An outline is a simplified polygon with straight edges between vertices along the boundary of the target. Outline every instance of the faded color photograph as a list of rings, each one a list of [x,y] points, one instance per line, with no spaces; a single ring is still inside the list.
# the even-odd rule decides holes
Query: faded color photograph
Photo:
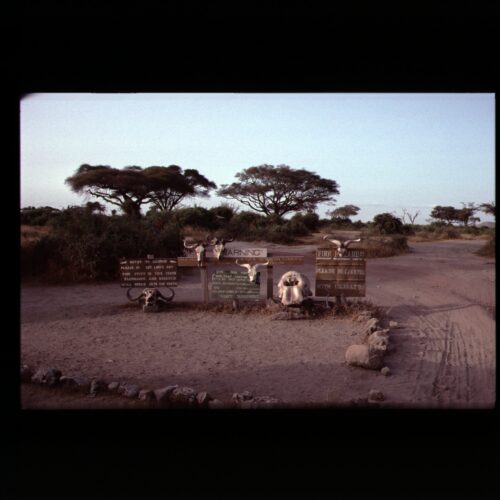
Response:
[[[20,383],[21,409],[121,409],[214,411],[304,408],[398,408],[461,409],[494,408],[496,391],[495,278],[495,94],[483,93],[42,93],[26,95],[20,102],[21,266]]]

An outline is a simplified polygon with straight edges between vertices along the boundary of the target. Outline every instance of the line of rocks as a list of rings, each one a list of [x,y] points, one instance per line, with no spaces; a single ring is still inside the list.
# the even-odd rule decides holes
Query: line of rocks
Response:
[[[276,398],[265,396],[255,396],[247,391],[233,394],[231,401],[225,402],[214,398],[206,391],[198,392],[191,388],[177,385],[166,386],[158,389],[149,389],[141,388],[136,384],[124,383],[115,381],[109,382],[99,379],[87,379],[83,377],[62,375],[60,370],[54,368],[40,367],[34,372],[29,365],[23,364],[20,370],[21,382],[38,384],[50,387],[59,387],[74,392],[84,393],[91,397],[95,397],[99,393],[117,394],[127,398],[136,399],[161,408],[208,408],[212,409],[235,408],[245,409],[250,408],[273,408],[280,405],[280,401]]]

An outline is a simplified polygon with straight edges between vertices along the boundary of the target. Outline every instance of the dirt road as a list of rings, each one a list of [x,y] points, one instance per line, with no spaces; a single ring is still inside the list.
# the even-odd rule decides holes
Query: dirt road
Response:
[[[65,286],[22,286],[21,353],[23,362],[36,366],[50,364],[66,373],[133,382],[154,388],[176,383],[207,391],[225,400],[234,392],[250,390],[259,395],[273,395],[287,402],[345,404],[353,399],[366,397],[370,389],[378,389],[386,395],[385,406],[491,408],[495,401],[495,277],[493,260],[473,255],[484,241],[451,241],[411,244],[412,253],[397,257],[369,260],[367,264],[367,300],[386,308],[389,316],[401,325],[390,333],[394,349],[385,359],[393,374],[387,378],[377,372],[346,366],[344,362],[345,349],[362,338],[360,326],[344,320],[273,321],[266,315],[227,314],[187,310],[145,315],[136,308],[128,306],[124,291],[116,284]],[[198,271],[183,271],[176,293],[176,301],[201,300]],[[309,245],[290,247],[266,245],[274,254],[301,254],[306,256],[305,265],[296,267],[314,278],[314,247]],[[34,390],[23,394],[23,407],[38,407]],[[274,284],[289,267],[276,265],[274,272]],[[264,271],[262,283],[263,295],[266,280]],[[47,407],[47,394],[45,390],[43,403]]]

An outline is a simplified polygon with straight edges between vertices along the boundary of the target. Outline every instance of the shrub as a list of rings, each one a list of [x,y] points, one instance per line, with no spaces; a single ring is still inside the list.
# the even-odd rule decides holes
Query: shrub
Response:
[[[308,231],[316,231],[320,225],[320,221],[319,217],[316,213],[312,212],[306,212],[305,214],[299,213],[295,214],[291,219],[291,221],[301,224],[306,227]]]
[[[192,226],[196,226],[211,231],[218,229],[219,225],[215,212],[212,212],[202,207],[189,207],[177,209],[171,212],[173,215],[177,224],[181,228],[189,225]]]
[[[22,224],[29,225],[44,226],[48,224],[51,220],[56,218],[60,215],[61,211],[52,207],[47,206],[43,207],[26,207],[21,209],[20,218],[20,223]]]
[[[389,213],[383,213],[375,216],[373,220],[373,224],[380,234],[403,234],[404,232],[403,222],[398,218]]]
[[[118,262],[120,258],[143,258],[150,254],[163,257],[180,255],[182,243],[178,226],[171,223],[158,228],[153,221],[147,218],[140,220],[124,216],[109,217],[101,214],[94,214],[80,207],[71,207],[61,212],[60,216],[53,222],[53,233],[42,238],[22,251],[23,275],[52,277],[61,280],[76,281],[84,279],[116,279],[118,275]]]
[[[496,253],[495,251],[496,249],[495,236],[494,232],[491,238],[491,239],[487,241],[485,245],[479,249],[476,253],[481,256],[488,257],[495,257]]]

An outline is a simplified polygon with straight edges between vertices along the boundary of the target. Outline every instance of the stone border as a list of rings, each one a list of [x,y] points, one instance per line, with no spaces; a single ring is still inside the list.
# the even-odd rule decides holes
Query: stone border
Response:
[[[20,371],[21,382],[62,388],[70,392],[84,393],[94,398],[99,393],[117,394],[121,396],[150,403],[153,408],[182,408],[205,409],[254,409],[283,407],[283,403],[276,398],[268,396],[254,396],[251,392],[234,393],[230,401],[222,401],[214,398],[206,391],[198,392],[191,388],[177,385],[166,386],[156,389],[141,388],[135,384],[114,381],[108,382],[95,378],[89,380],[83,377],[63,375],[61,371],[54,368],[40,367],[35,371],[28,365],[22,363]]]

